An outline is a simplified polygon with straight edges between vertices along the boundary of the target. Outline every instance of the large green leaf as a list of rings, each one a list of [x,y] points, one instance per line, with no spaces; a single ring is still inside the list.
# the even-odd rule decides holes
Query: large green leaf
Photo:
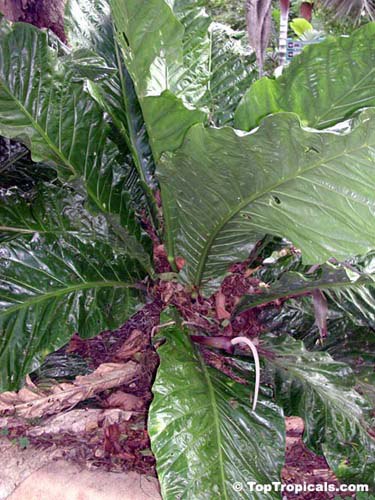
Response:
[[[343,260],[351,255],[362,254],[373,248],[375,235],[374,212],[375,164],[374,157],[375,135],[375,110],[368,109],[347,125],[346,133],[303,130],[296,114],[280,113],[264,120],[260,128],[255,133],[241,134],[230,128],[206,129],[200,125],[190,128],[182,147],[174,154],[165,155],[159,170],[168,239],[168,251],[170,255],[181,255],[186,262],[181,274],[185,282],[202,287],[208,292],[213,290],[232,262],[240,261],[247,257],[255,242],[268,233],[285,237],[302,250],[304,262],[313,264],[325,262],[331,257]]]
[[[188,102],[205,111],[208,110],[208,122],[218,125],[232,122],[234,113],[237,105],[249,86],[258,77],[255,68],[255,54],[249,46],[246,32],[238,32],[223,24],[212,23],[205,10],[207,2],[203,0],[180,0],[174,2],[171,6],[176,17],[184,27],[183,48],[183,62],[184,68],[183,77],[178,81],[183,90],[174,94],[183,98],[193,87],[199,92],[189,98]]]
[[[244,130],[250,130],[257,126],[264,117],[273,113],[284,111],[297,113],[304,124],[320,129],[331,126],[349,117],[358,109],[375,105],[375,55],[373,49],[375,41],[375,23],[369,23],[356,31],[349,37],[329,38],[324,42],[307,47],[284,71],[282,76],[276,80],[265,78],[255,83],[244,96],[235,114],[235,127]]]
[[[46,233],[61,234],[73,234],[92,239],[99,238],[120,247],[119,249],[133,259],[138,261],[141,270],[152,275],[153,273],[149,254],[137,240],[131,236],[119,225],[117,220],[105,213],[100,213],[95,217],[89,216],[86,208],[87,201],[82,193],[67,190],[67,193],[51,184],[47,189],[44,185],[38,186],[37,194],[30,200],[30,196],[16,190],[6,192],[0,196],[0,240],[11,239],[20,235],[29,235],[33,236]]]
[[[233,30],[227,26],[216,23],[212,23],[209,30],[211,42],[210,80],[206,94],[201,101],[201,106],[205,103],[209,110],[209,120],[216,125],[221,126],[227,124],[232,124],[235,110],[241,98],[249,87],[257,78],[257,71],[255,61],[255,53],[249,49],[247,34],[244,32],[238,32]]]
[[[18,137],[29,145],[35,160],[49,160],[59,165],[60,173],[75,177],[85,166],[85,159],[92,165],[98,145],[103,143],[103,133],[106,129],[101,113],[95,104],[83,90],[83,85],[71,83],[71,75],[66,68],[59,67],[57,57],[48,46],[47,35],[30,25],[16,23],[10,33],[2,39],[0,49],[0,132],[7,137]]]
[[[366,401],[355,389],[356,380],[351,369],[346,364],[334,361],[328,353],[308,352],[301,342],[294,340],[290,336],[278,337],[269,336],[261,346],[273,352],[273,359],[268,359],[267,366],[273,372],[277,401],[282,404],[287,414],[302,417],[305,421],[305,442],[317,452],[323,451],[330,466],[337,476],[347,482],[353,481],[375,485],[375,442],[368,432],[369,427],[366,423],[369,407]]]
[[[375,325],[375,290],[373,286],[365,287],[351,287],[332,290],[328,292],[328,296],[334,303],[340,309],[350,316],[353,321],[358,324],[365,324],[369,325],[373,328]],[[350,266],[349,274],[352,278],[359,274],[366,275],[374,275],[375,267],[375,252],[372,251],[367,254],[352,260]]]
[[[207,26],[203,27],[192,53],[186,53],[187,62],[193,66],[184,67],[184,44],[191,50],[192,39],[185,37],[185,29],[174,13],[170,5],[164,0],[110,0],[114,20],[118,34],[118,39],[123,51],[126,66],[132,78],[143,112],[148,129],[153,151],[156,158],[165,150],[172,150],[179,146],[188,127],[195,123],[203,121],[205,114],[197,109],[188,109],[205,93],[208,74],[208,58],[202,60],[202,43],[208,46]],[[189,1],[176,3],[188,6],[193,2]],[[199,35],[193,22],[192,27],[195,36]]]
[[[110,0],[115,23],[127,68],[134,82],[136,91],[141,104],[154,154],[157,160],[163,151],[173,151],[180,146],[188,128],[194,124],[209,120],[221,124],[232,120],[235,107],[248,85],[254,78],[253,64],[254,56],[243,48],[239,39],[244,34],[239,34],[225,27],[212,23],[203,8],[205,2],[201,0],[180,0],[172,2],[165,0]]]
[[[0,205],[1,231],[13,237],[0,244],[0,390],[18,387],[23,377],[38,365],[45,355],[66,343],[75,331],[85,337],[93,336],[102,330],[119,326],[138,306],[141,296],[135,285],[146,274],[140,263],[142,257],[133,246],[133,241],[115,234],[103,215],[92,217],[84,207],[84,199],[81,195],[49,186],[42,189],[36,199],[29,203],[15,194],[4,196]]]
[[[129,188],[131,183],[128,167],[115,146],[109,139],[110,129],[100,108],[85,90],[82,82],[75,82],[74,74],[67,65],[65,58],[58,59],[56,52],[49,48],[47,34],[28,24],[15,24],[10,32],[2,38],[0,45],[0,133],[5,136],[18,139],[29,147],[34,161],[50,162],[57,170],[61,178],[72,180],[81,177],[92,202],[102,211],[119,215],[122,224],[140,240],[144,240],[139,224],[135,221],[130,204]]]
[[[123,40],[124,55],[127,67],[133,77],[138,96],[142,98],[149,96],[157,96],[168,90],[188,103],[194,105],[206,93],[209,58],[209,45],[208,28],[211,20],[202,12],[202,1],[190,0],[182,0],[170,3],[164,0],[110,0],[116,28],[127,38]]]
[[[329,334],[323,344],[317,342],[314,347],[329,353],[335,360],[344,362],[350,365],[356,377],[356,386],[358,391],[368,399],[373,408],[375,408],[375,374],[374,370],[375,362],[375,338],[374,331],[367,326],[360,326],[356,324],[349,318],[345,315],[338,318],[332,318],[328,323],[328,330]],[[308,341],[313,339],[310,333]]]
[[[91,94],[109,114],[113,122],[117,127],[131,154],[141,187],[146,194],[150,211],[156,221],[156,205],[152,189],[155,183],[153,178],[154,166],[143,118],[135,93],[133,84],[123,62],[123,58],[115,37],[108,0],[70,0],[67,2],[65,20],[67,36],[71,45],[80,52],[83,48],[91,50],[103,58],[107,65],[115,69],[115,73],[108,78],[103,78],[98,81],[92,76],[88,87]]]
[[[158,475],[164,499],[188,498],[211,499],[253,498],[257,499],[278,498],[278,493],[250,492],[247,483],[253,481],[264,485],[278,480],[284,459],[284,420],[281,410],[267,398],[262,397],[254,413],[251,409],[248,387],[235,382],[217,370],[207,366],[197,348],[190,341],[187,329],[180,326],[178,318],[174,317],[175,325],[162,328],[161,335],[167,341],[158,348],[160,364],[153,387],[154,398],[150,408],[148,426],[153,451],[156,457]],[[171,317],[164,313],[160,323],[171,321]],[[235,483],[242,483],[243,491],[235,491]]]
[[[236,307],[236,314],[259,305],[268,303],[278,299],[304,294],[318,289],[332,291],[340,294],[341,290],[345,293],[370,293],[367,288],[368,285],[375,286],[375,274],[361,274],[345,267],[331,264],[326,264],[313,273],[309,274],[298,272],[288,272],[281,275],[280,279],[268,287],[264,287],[257,293],[250,295],[245,295],[240,301]],[[375,314],[374,308],[373,314]]]

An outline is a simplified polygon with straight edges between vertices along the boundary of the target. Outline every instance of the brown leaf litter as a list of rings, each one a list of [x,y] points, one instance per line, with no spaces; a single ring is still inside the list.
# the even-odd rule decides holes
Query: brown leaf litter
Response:
[[[40,418],[47,415],[57,413],[67,408],[71,408],[75,406],[80,402],[85,400],[100,392],[125,384],[133,383],[140,375],[139,366],[134,362],[130,361],[124,364],[116,363],[106,363],[99,366],[91,375],[77,376],[73,383],[64,383],[53,385],[49,391],[42,391],[28,379],[25,386],[19,392],[5,392],[0,394],[0,416],[13,415],[29,419],[34,418]]]

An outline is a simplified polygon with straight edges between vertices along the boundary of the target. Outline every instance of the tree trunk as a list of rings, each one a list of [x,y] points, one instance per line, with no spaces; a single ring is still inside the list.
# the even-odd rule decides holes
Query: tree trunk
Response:
[[[4,14],[6,18],[12,21],[20,21],[30,23],[40,28],[47,28],[52,30],[61,40],[66,41],[64,30],[64,10],[65,0],[0,0],[0,11]]]

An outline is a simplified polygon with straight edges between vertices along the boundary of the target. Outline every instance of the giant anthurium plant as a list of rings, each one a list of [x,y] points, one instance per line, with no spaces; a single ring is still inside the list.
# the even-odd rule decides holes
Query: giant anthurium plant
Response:
[[[149,414],[149,430],[164,498],[248,498],[248,491],[233,491],[233,483],[254,481],[264,484],[279,480],[284,459],[285,435],[284,415],[297,415],[306,419],[305,443],[324,456],[340,480],[375,483],[375,442],[370,433],[371,383],[352,367],[352,357],[332,358],[341,334],[348,340],[348,325],[361,331],[374,320],[372,252],[375,239],[375,102],[374,63],[375,25],[369,23],[348,38],[329,39],[302,52],[278,79],[255,80],[254,56],[242,44],[243,35],[210,21],[200,0],[68,0],[66,15],[67,47],[31,25],[2,23],[0,33],[0,134],[26,144],[39,170],[56,171],[56,176],[40,182],[26,198],[20,188],[0,191],[0,389],[18,389],[23,379],[50,352],[66,343],[75,331],[85,338],[121,324],[147,300],[147,282],[177,277],[187,295],[209,296],[217,291],[232,264],[246,259],[266,234],[285,238],[301,251],[302,260],[282,266],[261,294],[245,294],[236,307],[234,315],[282,297],[304,295],[321,289],[341,313],[350,305],[327,348],[314,344],[306,331],[306,344],[276,327],[260,338],[262,370],[268,385],[261,383],[259,400],[255,410],[248,401],[255,368],[246,352],[230,349],[226,354],[239,377],[233,379],[207,364],[198,346],[188,337],[193,328],[183,323],[179,310],[168,308],[163,312],[158,333],[166,341],[159,347],[160,363],[153,388],[154,397]],[[174,273],[158,276],[153,268],[151,245],[146,226],[163,240]],[[279,493],[253,493],[253,498],[278,498]],[[248,378],[248,387],[237,381]]]

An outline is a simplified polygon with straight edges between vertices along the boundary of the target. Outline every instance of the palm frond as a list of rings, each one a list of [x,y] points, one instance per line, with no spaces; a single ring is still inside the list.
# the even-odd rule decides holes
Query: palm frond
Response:
[[[363,13],[368,16],[372,19],[375,19],[375,0],[321,0],[321,4],[326,8],[330,10],[335,12],[335,17],[352,17],[357,18]]]

